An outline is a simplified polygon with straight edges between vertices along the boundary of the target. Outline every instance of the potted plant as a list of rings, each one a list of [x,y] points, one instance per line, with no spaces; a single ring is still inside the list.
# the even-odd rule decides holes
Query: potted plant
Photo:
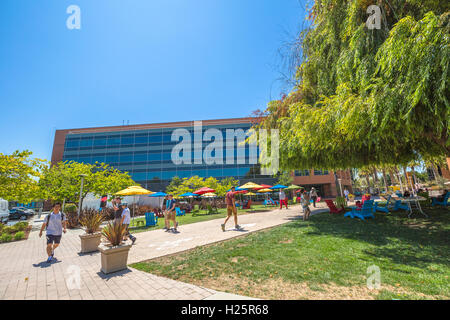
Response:
[[[94,210],[85,210],[80,220],[80,224],[85,228],[85,234],[80,235],[81,243],[81,253],[85,253],[97,251],[101,241],[101,236],[102,234],[100,230],[100,226],[104,219],[101,214]]]
[[[128,252],[132,245],[127,245],[123,244],[123,239],[126,232],[126,226],[120,223],[109,222],[107,226],[102,229],[102,235],[106,238],[107,242],[106,244],[102,244],[98,247],[101,253],[101,271],[106,274],[126,269],[127,265]]]

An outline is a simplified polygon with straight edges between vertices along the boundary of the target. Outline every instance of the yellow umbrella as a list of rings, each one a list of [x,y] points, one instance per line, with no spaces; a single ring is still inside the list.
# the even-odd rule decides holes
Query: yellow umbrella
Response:
[[[245,184],[239,187],[239,188],[244,189],[255,189],[262,188],[262,186],[254,183],[253,182],[249,182]]]
[[[207,197],[208,198],[212,197],[216,197],[218,196],[214,193],[206,193],[201,196],[202,197]]]
[[[263,189],[256,191],[259,193],[263,193],[272,192],[275,190],[269,189],[265,188],[267,189]]]
[[[256,194],[252,192],[247,192],[249,193],[245,193],[244,196],[249,196],[256,195]]]
[[[151,191],[145,189],[140,186],[131,186],[127,188],[116,193],[115,195],[125,196],[134,195],[140,195],[151,194],[155,193]]]
[[[138,195],[143,195],[156,193],[151,191],[150,191],[141,187],[142,186],[131,186],[127,188],[116,193],[115,195],[123,196]],[[133,207],[133,216],[134,218],[135,205]]]

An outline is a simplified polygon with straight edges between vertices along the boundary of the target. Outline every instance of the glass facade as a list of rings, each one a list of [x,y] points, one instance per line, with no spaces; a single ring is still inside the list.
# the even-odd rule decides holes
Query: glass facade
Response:
[[[194,140],[194,127],[179,127],[139,130],[119,131],[92,133],[70,133],[66,135],[63,157],[63,161],[72,161],[87,163],[104,162],[122,171],[128,172],[134,180],[146,188],[163,189],[173,177],[177,176],[181,178],[195,176],[195,175],[206,178],[211,176],[220,179],[228,177],[233,177],[239,180],[250,180],[258,183],[265,183],[272,182],[273,178],[260,175],[259,166],[250,159],[252,154],[248,145],[245,146],[245,160],[237,164],[238,155],[244,158],[243,147],[239,148],[237,139],[233,136],[234,144],[234,149],[226,149],[227,129],[241,129],[245,131],[252,127],[250,123],[246,124],[205,125],[202,128],[202,137],[207,129],[217,129],[222,133],[223,141],[223,164],[215,164],[207,165],[204,160],[199,164],[195,164],[195,152],[193,144]],[[172,160],[172,149],[182,140],[172,141],[172,132],[177,129],[184,129],[189,132],[192,144],[191,151],[192,164],[176,164]],[[202,141],[202,151],[209,145],[212,141]],[[234,163],[230,164],[226,159],[234,154]],[[256,147],[257,156],[259,152]]]

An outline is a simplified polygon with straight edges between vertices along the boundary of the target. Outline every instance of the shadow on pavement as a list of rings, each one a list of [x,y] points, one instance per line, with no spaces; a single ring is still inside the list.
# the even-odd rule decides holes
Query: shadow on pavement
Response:
[[[56,258],[55,258],[51,261],[53,262],[48,263],[47,260],[41,262],[37,264],[33,264],[33,267],[46,268],[50,267],[51,265],[62,262]]]
[[[105,274],[101,271],[97,272],[97,275],[101,278],[105,280],[108,280],[115,277],[120,277],[133,271],[131,270],[127,268],[128,269],[123,270],[108,274]]]

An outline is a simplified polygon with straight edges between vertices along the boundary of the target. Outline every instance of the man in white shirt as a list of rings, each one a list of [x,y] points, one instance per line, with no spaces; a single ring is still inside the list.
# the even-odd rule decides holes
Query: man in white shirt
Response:
[[[344,190],[344,195],[347,201],[349,201],[349,193],[350,193],[348,189],[346,187]]]
[[[55,203],[53,207],[53,211],[48,214],[45,221],[42,225],[39,235],[41,237],[44,229],[46,229],[47,247],[46,249],[48,256],[47,262],[50,263],[54,257],[54,250],[59,246],[63,232],[66,233],[66,218],[64,214],[60,211],[61,207],[61,203]]]
[[[284,204],[286,208],[287,209],[288,209],[286,195],[282,189],[280,189],[279,196],[280,206],[280,210],[282,209],[282,205]]]
[[[129,237],[129,238],[132,242],[132,244],[134,244],[137,238],[130,234],[129,229],[129,225],[131,220],[131,216],[130,211],[126,202],[121,204],[123,210],[122,211],[121,218],[121,222],[126,228],[126,233],[125,235]]]

